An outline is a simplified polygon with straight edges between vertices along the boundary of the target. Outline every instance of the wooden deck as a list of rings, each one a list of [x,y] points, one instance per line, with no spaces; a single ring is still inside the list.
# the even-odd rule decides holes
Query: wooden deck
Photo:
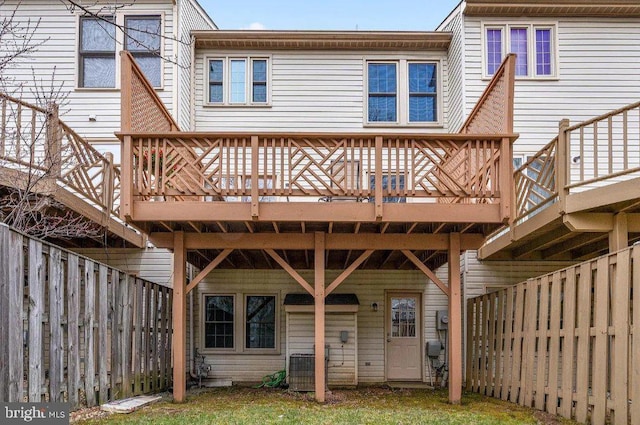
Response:
[[[153,243],[174,251],[174,399],[179,402],[185,399],[186,297],[215,267],[282,268],[314,298],[315,376],[325,376],[325,297],[333,291],[358,267],[417,268],[448,297],[451,320],[449,330],[450,402],[460,403],[462,381],[460,252],[478,247],[486,234],[512,218],[512,143],[517,136],[513,134],[513,99],[515,55],[508,55],[458,134],[295,134],[228,134],[181,132],[129,53],[122,52],[121,61],[122,156],[121,217],[148,232]],[[185,279],[185,265],[188,258],[203,269],[188,285]],[[448,261],[448,283],[441,282],[432,269]],[[326,399],[324,379],[315,379],[315,397],[320,403]],[[325,269],[343,270],[333,282],[326,282]],[[297,272],[302,268],[315,270],[310,283]]]
[[[102,155],[58,117],[56,106],[47,110],[0,93],[0,194],[18,190],[30,192],[37,196],[48,196],[65,210],[105,229],[107,243],[139,247],[143,246],[143,235],[120,219],[120,170],[114,164],[111,155]],[[87,240],[63,241],[65,243],[86,245]]]
[[[571,126],[566,119],[559,124],[559,135],[514,173],[516,196],[516,214],[509,226],[501,229],[491,236],[478,252],[481,259],[517,259],[584,260],[621,249],[640,240],[640,101],[579,124]]]

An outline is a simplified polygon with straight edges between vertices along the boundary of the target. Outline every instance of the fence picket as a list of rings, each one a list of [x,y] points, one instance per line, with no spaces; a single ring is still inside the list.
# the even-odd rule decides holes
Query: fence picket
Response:
[[[67,277],[67,299],[68,303],[67,318],[68,354],[68,358],[67,383],[68,401],[74,409],[78,406],[79,402],[80,360],[79,349],[80,339],[79,335],[80,317],[80,288],[79,259],[77,255],[69,254],[67,262],[68,266]]]
[[[495,332],[498,320],[496,316],[496,301],[495,293],[488,295],[486,299],[489,305],[489,313],[486,322],[488,326],[487,352],[487,389],[485,394],[494,396],[495,392],[495,383],[494,379],[495,377],[496,363],[495,354],[496,334]]]
[[[28,273],[29,285],[29,375],[28,382],[30,402],[42,402],[42,388],[44,383],[42,379],[43,373],[43,318],[46,307],[44,297],[44,288],[45,278],[42,248],[42,243],[32,239],[29,242],[29,271]]]
[[[630,253],[627,249],[617,253],[615,280],[613,287],[613,297],[611,305],[612,310],[612,319],[614,330],[612,360],[612,383],[611,390],[614,408],[613,425],[627,425],[628,417],[628,353],[630,293],[630,281],[629,277],[630,267]]]
[[[536,390],[535,391],[535,407],[540,410],[544,410],[546,393],[547,361],[548,338],[549,308],[549,280],[548,276],[542,276],[540,283],[540,299],[538,315],[537,362],[535,377]]]
[[[537,316],[538,292],[538,284],[536,280],[532,279],[527,281],[527,286],[525,296],[526,301],[523,337],[523,345],[525,353],[524,358],[524,365],[521,377],[521,396],[519,403],[526,406],[531,407],[533,402],[534,376],[534,364],[536,356],[535,345],[536,347],[536,321],[532,318]]]
[[[109,400],[108,393],[108,350],[107,346],[108,338],[107,332],[108,326],[108,267],[100,263],[99,270],[98,292],[100,296],[98,298],[98,334],[97,338],[98,342],[98,372],[99,398],[98,403],[103,404]]]
[[[141,377],[142,371],[141,365],[142,359],[141,355],[142,351],[143,317],[143,281],[136,280],[135,290],[134,331],[134,341],[135,347],[133,359],[134,373],[134,394],[142,394],[143,390]]]
[[[94,406],[96,403],[95,380],[95,343],[94,334],[95,312],[95,302],[96,298],[95,287],[95,274],[94,263],[90,261],[85,261],[85,329],[85,348],[86,352],[85,359],[85,394],[88,406]]]
[[[593,423],[600,424],[605,422],[607,398],[607,367],[608,349],[607,345],[608,335],[608,314],[609,292],[609,261],[608,257],[600,257],[597,262],[597,267],[594,292],[594,328],[595,332],[593,352],[593,369],[592,388],[594,400],[591,421]]]
[[[523,316],[526,311],[523,307],[525,304],[525,294],[526,284],[522,283],[515,286],[516,296],[516,306],[514,309],[514,326],[513,349],[513,358],[510,376],[510,386],[509,401],[516,403],[522,398],[522,386],[521,381],[523,350]]]
[[[63,273],[61,251],[56,248],[51,248],[49,252],[49,322],[50,326],[49,365],[50,398],[51,402],[62,402],[62,382],[64,381],[63,370],[63,361],[64,351],[62,333],[63,297]]]
[[[590,350],[591,342],[590,331],[591,321],[590,314],[585,314],[592,311],[591,299],[592,281],[592,272],[591,263],[584,263],[579,267],[580,273],[578,284],[577,310],[582,313],[577,315],[577,330],[576,387],[576,421],[586,423],[589,407],[589,374],[591,361]]]
[[[121,387],[122,380],[121,361],[120,314],[121,310],[119,299],[120,285],[121,280],[119,271],[113,271],[111,277],[111,290],[109,294],[109,298],[111,317],[111,386],[110,399],[114,399],[123,398]]]
[[[19,402],[23,401],[23,391],[24,381],[23,377],[24,361],[24,328],[23,313],[24,269],[24,263],[23,236],[17,233],[11,233],[9,237],[9,249],[8,253],[9,259],[8,281],[9,285],[8,296],[8,310],[9,318],[12,323],[8,330],[8,339],[4,341],[8,346],[8,401],[13,402]]]
[[[9,266],[9,259],[8,255],[0,255],[0,324],[9,323],[9,278],[8,274]],[[9,344],[0,344],[0,400],[8,400],[8,362],[4,359],[8,359],[9,353]],[[0,250],[4,253],[9,252],[9,229],[4,226],[0,226]],[[8,341],[8,326],[0,326],[0,341]],[[6,106],[3,101],[3,112]]]
[[[562,298],[561,300],[562,282],[562,277],[560,272],[555,272],[551,280],[551,300],[550,304],[551,308],[549,325],[550,333],[548,349],[549,353],[548,370],[548,394],[546,411],[554,415],[557,413],[558,401],[558,378],[559,374],[560,334],[561,310]]]
[[[465,391],[471,391],[473,387],[473,379],[472,368],[474,356],[473,355],[474,350],[473,331],[473,322],[469,319],[474,313],[474,304],[473,299],[468,299],[466,304],[467,324],[466,328],[467,332],[466,337],[466,355],[465,360],[466,370]],[[164,323],[163,326],[163,331],[164,329]]]
[[[496,338],[494,362],[495,366],[494,391],[493,396],[499,398],[503,390],[502,380],[503,348],[504,340],[503,342],[504,312],[504,299],[505,295],[503,291],[497,291],[497,321]]]
[[[572,418],[572,411],[574,388],[573,378],[576,367],[575,349],[576,309],[576,275],[574,267],[566,270],[566,276],[564,290],[564,304],[562,326],[563,338],[562,371],[562,387],[561,394],[562,400],[560,414],[567,418]]]
[[[509,286],[506,291],[505,325],[504,338],[503,360],[502,363],[503,366],[501,390],[501,396],[502,400],[508,400],[509,395],[511,388],[511,367],[513,360],[513,306],[514,288]]]

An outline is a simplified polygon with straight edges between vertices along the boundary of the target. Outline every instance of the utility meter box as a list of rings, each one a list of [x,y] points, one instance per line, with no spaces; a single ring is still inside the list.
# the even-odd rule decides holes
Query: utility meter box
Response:
[[[448,330],[448,326],[449,320],[448,310],[439,310],[437,311],[436,312],[436,330],[440,331],[444,330]]]
[[[443,348],[443,345],[441,341],[437,340],[429,340],[426,344],[426,353],[428,357],[433,358],[438,358],[440,355]]]

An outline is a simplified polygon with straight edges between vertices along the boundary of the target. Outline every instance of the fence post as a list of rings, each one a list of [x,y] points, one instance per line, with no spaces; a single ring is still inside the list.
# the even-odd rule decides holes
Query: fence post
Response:
[[[374,178],[375,186],[374,190],[375,192],[375,214],[376,220],[380,220],[383,215],[383,201],[382,194],[383,190],[382,175],[382,146],[383,140],[382,136],[375,136],[375,174]]]
[[[44,192],[50,195],[54,193],[57,185],[56,181],[61,175],[61,132],[59,116],[59,110],[58,105],[52,102],[48,104],[47,108],[46,127],[45,154],[45,165]]]
[[[570,149],[569,145],[570,139],[569,134],[567,130],[570,125],[569,119],[564,119],[559,122],[559,128],[556,151],[555,172],[556,190],[558,194],[558,198],[561,214],[564,214],[566,207],[566,197],[568,193],[568,189],[565,188],[569,182],[570,159],[569,157]]]

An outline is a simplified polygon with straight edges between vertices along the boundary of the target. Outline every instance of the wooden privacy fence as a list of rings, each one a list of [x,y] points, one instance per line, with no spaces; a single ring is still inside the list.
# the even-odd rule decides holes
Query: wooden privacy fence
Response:
[[[161,391],[169,388],[171,377],[171,314],[172,290],[138,278],[49,244],[27,237],[0,224],[0,401],[69,402],[72,409],[85,405],[91,406],[137,394]]]
[[[607,418],[614,424],[640,424],[640,295],[640,246],[626,249],[489,294],[469,300],[467,306],[467,353],[466,388],[472,391],[543,410],[585,423],[603,424]]]

